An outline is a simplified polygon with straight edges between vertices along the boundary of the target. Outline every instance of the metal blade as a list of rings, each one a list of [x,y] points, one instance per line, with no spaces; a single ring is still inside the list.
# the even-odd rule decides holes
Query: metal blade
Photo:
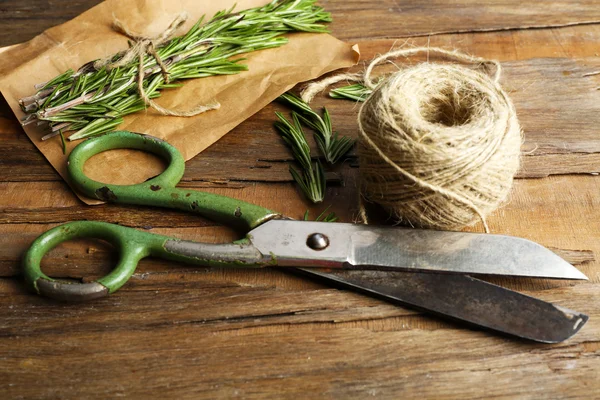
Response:
[[[393,227],[375,227],[367,225],[280,220],[272,220],[251,231],[248,236],[256,248],[263,254],[272,254],[277,260],[277,265],[305,267],[309,266],[353,269],[375,269],[408,270],[471,274],[505,275],[546,278],[573,279],[588,279],[580,271],[549,250],[540,245],[525,239],[498,235],[427,230]]]
[[[297,270],[313,277],[317,277],[336,282],[349,288],[375,295],[389,301],[415,307],[514,336],[545,343],[557,343],[568,339],[580,330],[588,319],[586,315],[467,276],[429,273],[362,270],[346,271],[336,271],[317,269],[302,269]]]

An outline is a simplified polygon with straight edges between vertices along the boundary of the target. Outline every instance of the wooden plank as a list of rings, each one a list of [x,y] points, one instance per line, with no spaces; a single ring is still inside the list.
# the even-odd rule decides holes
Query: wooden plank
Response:
[[[362,298],[329,290],[314,290],[308,295],[301,292],[265,293],[254,288],[179,285],[177,289],[169,290],[163,285],[151,286],[87,305],[73,306],[23,299],[21,295],[2,296],[1,323],[4,348],[0,365],[0,390],[8,396],[40,397],[101,398],[120,396],[143,397],[167,393],[178,398],[228,398],[234,396],[246,398],[364,398],[368,396],[395,399],[400,392],[404,398],[541,398],[567,392],[570,398],[590,398],[597,385],[600,325],[599,301],[591,284],[545,293],[544,299],[591,311],[591,320],[582,332],[566,344],[543,346],[457,328],[455,324],[443,323],[432,326],[425,319],[386,305],[365,304]],[[58,385],[49,385],[45,382],[62,382]]]
[[[342,39],[383,38],[396,38],[435,35],[445,33],[470,32],[478,32],[589,24],[600,21],[600,10],[593,0],[573,2],[567,0],[557,1],[531,2],[526,3],[516,0],[492,0],[484,2],[473,0],[465,0],[449,2],[442,0],[414,0],[410,1],[382,0],[365,5],[365,1],[357,0],[345,1],[322,1],[323,6],[334,15],[333,34]]]
[[[46,0],[30,0],[21,2],[3,2],[0,6],[0,24],[3,28],[0,32],[0,46],[5,46],[29,40],[36,35],[40,34],[47,29],[67,21],[73,18],[102,1],[103,0],[75,0],[59,4],[50,2]]]
[[[496,30],[518,29],[588,24],[600,21],[600,11],[593,0],[579,1],[575,3],[565,0],[526,3],[516,0],[502,1],[496,0],[483,3],[473,0],[462,0],[458,2],[415,0],[399,2],[395,0],[382,0],[370,3],[367,8],[364,2],[357,0],[339,1],[323,0],[319,3],[334,15],[333,32],[337,37],[347,40],[362,38],[408,37],[434,34],[464,32],[481,32]],[[3,4],[0,15],[0,22],[5,28],[0,33],[0,47],[25,41],[53,26],[71,19],[100,2],[100,0],[75,0],[59,7],[44,0],[30,0],[26,2],[14,2]]]

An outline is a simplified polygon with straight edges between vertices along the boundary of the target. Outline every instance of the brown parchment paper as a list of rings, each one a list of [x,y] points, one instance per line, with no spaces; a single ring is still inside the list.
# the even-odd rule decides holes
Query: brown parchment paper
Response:
[[[250,70],[236,75],[212,77],[188,80],[181,88],[163,91],[157,102],[164,107],[187,110],[199,104],[205,104],[216,98],[222,108],[191,118],[163,116],[150,109],[127,116],[119,129],[149,134],[166,140],[177,148],[187,160],[201,152],[239,124],[299,82],[310,80],[328,72],[356,64],[359,56],[357,48],[342,42],[327,34],[294,33],[289,35],[289,43],[281,47],[248,54],[245,62]],[[0,90],[18,119],[24,116],[18,104],[18,99],[35,93],[34,85],[48,80],[70,68],[75,70],[88,61],[104,57],[128,48],[127,38],[113,31],[111,24],[115,17],[124,22],[132,31],[152,36],[164,30],[180,12],[185,11],[190,15],[187,22],[175,35],[183,34],[203,15],[210,17],[220,10],[230,8],[236,3],[236,11],[266,4],[271,0],[107,0],[70,21],[50,29],[28,42],[2,49],[0,53]],[[120,184],[140,182],[161,172],[164,166],[155,157],[136,151],[120,150],[103,153],[92,158],[86,165],[85,172],[94,179],[105,182]],[[64,179],[68,182],[66,166],[67,156],[63,154],[60,138],[54,138],[43,142],[39,139],[48,132],[33,124],[23,127],[27,135]],[[67,154],[81,141],[67,142]],[[98,204],[98,201],[80,196],[87,204]]]

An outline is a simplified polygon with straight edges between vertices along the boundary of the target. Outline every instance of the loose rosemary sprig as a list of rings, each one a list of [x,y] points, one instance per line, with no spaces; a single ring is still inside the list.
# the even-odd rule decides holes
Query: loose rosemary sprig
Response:
[[[354,84],[331,90],[329,94],[331,98],[340,99],[347,99],[360,102],[364,102],[368,96],[372,93],[372,90],[368,88],[361,84]]]
[[[333,212],[326,214],[327,210],[332,206],[328,206],[319,214],[315,220],[315,221],[320,222],[335,222],[339,219],[335,213]],[[309,210],[306,210],[304,214],[303,219],[305,221],[309,221]]]
[[[333,132],[329,111],[324,107],[322,117],[300,98],[289,92],[280,96],[280,99],[290,105],[296,110],[301,121],[307,126],[315,131],[315,140],[320,150],[329,164],[334,164],[340,160],[353,146],[354,140],[347,136],[340,136],[337,132]]]
[[[282,113],[276,112],[279,121],[275,122],[275,127],[281,134],[286,144],[290,147],[295,158],[303,169],[300,173],[290,165],[289,170],[293,178],[298,184],[305,195],[311,202],[316,203],[322,202],[324,198],[326,182],[323,167],[320,161],[312,162],[311,152],[301,125],[298,113],[292,112],[292,122],[289,122]]]
[[[247,70],[247,66],[240,63],[244,58],[235,58],[244,53],[281,46],[288,42],[283,34],[294,31],[313,32],[328,32],[322,23],[331,21],[331,15],[315,4],[315,0],[274,0],[268,5],[233,13],[233,9],[219,12],[203,26],[201,18],[185,35],[169,40],[155,50],[166,67],[168,82],[155,57],[146,54],[143,61],[144,75],[143,89],[150,100],[159,97],[162,89],[178,87],[178,81],[215,75],[236,74]],[[145,109],[146,105],[137,92],[138,60],[134,59],[122,67],[111,69],[103,67],[96,71],[93,61],[84,65],[77,72],[69,70],[47,82],[36,86],[38,93],[20,100],[21,107],[29,115],[22,121],[24,125],[37,121],[48,121],[52,132],[45,138],[57,135],[61,132],[76,131],[67,139],[75,140],[107,132],[117,127],[123,120],[123,116]],[[122,52],[111,57],[113,62],[120,60],[126,52]]]

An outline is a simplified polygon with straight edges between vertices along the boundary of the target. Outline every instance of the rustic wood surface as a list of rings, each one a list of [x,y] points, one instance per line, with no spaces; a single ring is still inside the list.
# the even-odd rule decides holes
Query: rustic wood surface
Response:
[[[108,221],[187,239],[216,242],[231,240],[236,233],[209,221],[178,212],[114,205],[87,207],[80,203],[27,138],[2,98],[0,109],[0,398],[111,398],[115,397],[240,398],[525,398],[600,398],[600,179],[600,112],[600,75],[588,75],[599,70],[600,10],[595,1],[485,1],[360,1],[322,0],[322,4],[334,13],[333,33],[339,38],[359,43],[365,60],[394,46],[432,45],[453,48],[504,62],[504,84],[514,98],[524,130],[523,165],[509,204],[490,217],[491,231],[529,238],[551,248],[576,265],[591,279],[585,282],[497,278],[494,282],[588,314],[591,319],[581,332],[564,344],[544,345],[520,341],[472,329],[354,293],[337,290],[289,273],[270,270],[252,271],[211,270],[154,260],[143,261],[129,284],[109,298],[81,305],[59,304],[28,293],[18,278],[20,257],[37,235],[62,222],[84,219]],[[309,208],[314,217],[324,206],[311,207],[300,197],[287,172],[291,156],[271,127],[277,105],[270,105],[190,162],[182,185],[237,197],[299,218]],[[73,17],[99,1],[0,0],[0,46],[23,42],[51,26]],[[107,244],[83,240],[59,246],[45,261],[45,272],[57,277],[92,279],[109,271],[114,259]],[[351,157],[337,172],[343,183],[330,186],[326,203],[345,221],[353,220],[356,208],[356,161]],[[342,134],[356,135],[353,103],[321,99],[331,109],[335,125]],[[10,67],[10,60],[1,60],[0,69]]]

